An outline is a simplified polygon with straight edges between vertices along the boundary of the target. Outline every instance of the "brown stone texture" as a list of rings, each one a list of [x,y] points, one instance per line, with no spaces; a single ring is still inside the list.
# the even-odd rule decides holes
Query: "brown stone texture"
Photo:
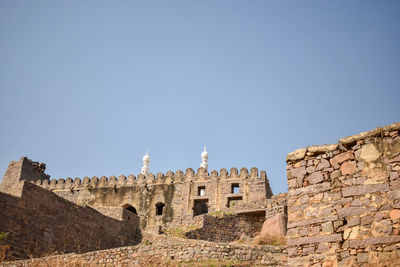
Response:
[[[288,193],[288,231],[287,242],[289,254],[288,266],[364,266],[368,263],[395,262],[400,266],[400,259],[397,253],[400,249],[400,151],[400,138],[398,134],[400,127],[400,122],[391,125],[358,135],[341,139],[339,144],[335,146],[325,146],[326,149],[306,149],[295,157],[287,157],[288,182],[301,174],[307,183],[296,183],[290,182]],[[298,169],[306,161],[306,173]]]
[[[273,196],[265,171],[258,172],[258,168],[245,169],[247,168],[225,170],[208,172],[203,168],[199,168],[196,173],[189,167],[185,173],[181,171],[145,175],[140,174],[137,178],[133,175],[114,177],[70,178],[54,180],[44,173],[46,165],[42,163],[35,162],[23,156],[20,161],[10,163],[0,187],[3,198],[10,200],[0,203],[9,214],[0,225],[9,225],[0,229],[10,233],[8,238],[11,245],[11,259],[26,258],[29,253],[39,256],[54,250],[72,252],[115,247],[137,242],[139,238],[136,234],[140,229],[157,233],[165,232],[169,228],[185,226],[199,226],[189,237],[220,242],[231,242],[239,239],[242,234],[252,237],[260,231],[265,217],[284,212],[286,203],[286,194]],[[20,192],[40,191],[41,199],[33,202],[31,209]],[[46,209],[47,213],[38,212],[31,216],[41,202],[46,200],[48,205],[54,201],[54,206]],[[23,209],[28,212],[13,208],[16,203],[24,202]],[[129,224],[131,228],[130,236],[124,232]],[[17,242],[27,242],[28,244],[20,247],[16,246]],[[23,228],[25,221],[30,221],[31,227]],[[15,203],[10,195],[22,198]],[[40,241],[46,240],[40,246],[34,245]],[[68,208],[74,210],[69,218]],[[232,214],[221,218],[217,217],[222,214]],[[24,240],[33,234],[32,241]],[[53,221],[55,226],[45,228]],[[71,226],[65,226],[68,221],[72,222]],[[42,252],[30,253],[35,249]],[[205,216],[205,214],[213,214],[218,216]],[[18,228],[12,229],[13,224]],[[71,245],[75,241],[75,248]],[[70,232],[68,227],[73,227]],[[51,246],[51,242],[57,243]]]
[[[265,220],[265,222],[263,223],[260,235],[263,236],[286,236],[287,230],[287,216],[283,213],[279,213]]]
[[[235,168],[231,169],[229,174],[224,168],[220,172],[220,176],[215,170],[208,174],[204,168],[199,168],[196,174],[192,169],[188,168],[185,173],[179,170],[174,173],[170,171],[165,174],[159,173],[155,176],[151,173],[146,177],[140,173],[137,178],[133,175],[114,177],[90,177],[72,179],[44,180],[39,179],[34,183],[72,202],[93,207],[113,207],[117,208],[131,206],[138,212],[142,229],[164,227],[170,224],[189,224],[193,217],[204,213],[227,212],[236,213],[242,210],[255,209],[265,209],[266,200],[272,196],[272,192],[265,171],[258,172],[257,168],[252,168],[249,172],[245,167],[239,171]],[[160,204],[164,205],[162,215],[157,215],[156,208]],[[204,188],[204,195],[200,195],[200,188]],[[233,187],[238,187],[239,191],[234,191]]]
[[[245,214],[237,214],[227,215],[220,217],[208,215],[202,215],[203,221],[197,229],[189,231],[186,235],[188,238],[195,239],[205,240],[215,242],[231,242],[237,240],[239,240],[243,233],[244,234],[250,237],[254,237],[256,233],[261,231],[263,223],[265,219],[264,213],[259,214],[255,214],[251,215]]]
[[[47,255],[57,252],[81,252],[136,244],[140,242],[141,236],[139,225],[139,218],[135,215],[121,209],[121,220],[112,219],[88,207],[81,207],[29,182],[24,181],[20,198],[0,192],[0,230],[7,233],[6,245],[10,246],[6,259],[11,260]]]
[[[20,188],[16,188],[16,186],[20,181],[24,180],[31,181],[35,181],[39,180],[49,182],[50,176],[44,173],[46,166],[44,163],[34,162],[26,157],[22,157],[19,161],[11,161],[6,171],[0,186],[0,191],[5,192],[12,195],[16,195],[21,192]]]
[[[145,236],[141,245],[116,248],[107,250],[102,250],[80,254],[74,253],[27,260],[4,263],[3,266],[16,266],[20,267],[31,266],[147,266],[191,266],[196,263],[196,266],[219,266],[218,262],[228,261],[229,262],[237,262],[241,264],[236,266],[286,266],[287,252],[285,247],[261,245],[253,247],[247,245],[233,244],[223,244],[204,241],[161,236]]]

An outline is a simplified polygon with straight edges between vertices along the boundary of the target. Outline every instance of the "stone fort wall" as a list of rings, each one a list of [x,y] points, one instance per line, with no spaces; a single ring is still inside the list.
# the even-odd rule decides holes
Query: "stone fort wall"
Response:
[[[361,134],[341,139],[338,144],[319,146],[314,146],[297,150],[287,156],[287,174],[289,190],[287,194],[288,214],[288,230],[287,234],[288,258],[288,266],[366,266],[370,264],[387,262],[391,266],[400,265],[400,139],[399,135],[400,123],[396,123],[391,125]]]
[[[258,172],[258,168],[251,168],[250,172],[245,167],[239,171],[235,168],[231,168],[230,173],[225,169],[221,169],[220,173],[214,170],[210,174],[203,168],[199,168],[196,173],[189,167],[184,174],[181,170],[172,172],[144,175],[140,174],[136,178],[133,174],[127,177],[123,175],[107,177],[92,177],[59,179],[57,180],[42,176],[34,175],[30,172],[19,171],[25,175],[15,175],[16,171],[8,171],[18,169],[22,163],[31,162],[27,158],[23,158],[19,161],[14,163],[7,171],[10,175],[4,177],[2,187],[12,183],[7,181],[17,182],[27,177],[37,185],[79,205],[92,207],[108,216],[113,214],[103,207],[115,208],[128,207],[139,215],[141,228],[156,228],[170,224],[190,224],[194,216],[208,213],[237,211],[239,206],[245,209],[251,209],[272,196],[272,192],[265,171]]]
[[[54,253],[81,252],[138,244],[141,239],[141,232],[139,226],[139,217],[122,208],[119,209],[119,214],[114,210],[115,219],[106,216],[89,207],[83,207],[70,202],[54,194],[27,181],[21,181],[18,187],[19,196],[14,196],[0,191],[0,231],[8,233],[6,243],[9,247],[5,260],[11,260],[50,255]],[[12,192],[16,193],[18,189],[14,187]]]
[[[233,263],[238,262],[243,266],[285,266],[287,255],[285,247],[279,246],[270,246],[262,245],[253,247],[246,245],[240,245],[216,243],[204,241],[161,236],[144,236],[145,242],[141,245],[102,250],[80,254],[68,254],[28,260],[0,263],[0,266],[11,266],[15,267],[32,266],[139,266],[190,266],[201,263],[201,266],[220,266],[224,261]]]

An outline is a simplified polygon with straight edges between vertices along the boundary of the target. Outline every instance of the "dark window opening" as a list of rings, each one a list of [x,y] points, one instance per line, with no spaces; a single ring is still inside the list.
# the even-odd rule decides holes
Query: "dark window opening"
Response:
[[[165,205],[164,203],[157,203],[156,206],[156,215],[162,215],[163,213],[163,209]]]
[[[123,208],[137,215],[137,213],[136,209],[132,206],[128,204],[127,204],[123,206]]]
[[[198,196],[205,196],[205,186],[199,186],[198,189]]]
[[[193,216],[197,216],[203,214],[207,214],[208,212],[208,200],[195,200],[194,203],[193,212]]]
[[[236,194],[240,193],[239,192],[239,184],[237,183],[235,183],[231,185],[231,193]]]
[[[227,206],[228,208],[236,206],[240,203],[242,202],[242,196],[238,196],[240,197],[229,197],[228,200]]]

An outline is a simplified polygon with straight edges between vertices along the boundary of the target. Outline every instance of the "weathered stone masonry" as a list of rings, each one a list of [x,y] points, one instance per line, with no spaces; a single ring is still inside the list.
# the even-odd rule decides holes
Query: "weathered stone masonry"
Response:
[[[318,266],[361,266],[370,263],[388,261],[400,263],[398,254],[400,247],[400,139],[399,135],[400,123],[396,123],[376,130],[341,139],[338,144],[319,146],[314,146],[295,151],[287,156],[288,200],[288,231],[287,235],[288,261],[288,266],[305,266],[309,265]]]
[[[99,265],[145,266],[149,263],[164,264],[171,262],[182,262],[235,259],[252,264],[325,267],[334,266],[366,266],[378,263],[384,266],[400,266],[400,122],[382,128],[341,139],[338,144],[306,147],[287,155],[287,178],[289,189],[287,193],[273,196],[264,170],[259,175],[256,167],[249,170],[232,168],[230,174],[223,168],[219,175],[215,170],[209,175],[203,167],[195,173],[192,169],[165,174],[130,176],[91,178],[49,180],[44,171],[45,166],[23,158],[18,162],[11,162],[0,189],[8,194],[0,194],[0,203],[4,204],[8,221],[0,226],[18,237],[11,242],[32,245],[31,239],[19,235],[26,219],[31,218],[40,223],[31,210],[49,209],[47,202],[60,202],[61,206],[51,210],[51,215],[59,209],[72,210],[77,221],[75,230],[88,227],[92,221],[96,232],[107,233],[107,229],[100,228],[104,217],[116,224],[120,232],[117,239],[112,233],[103,237],[109,240],[126,240],[125,227],[135,227],[140,216],[142,228],[148,229],[163,227],[194,226],[198,228],[187,233],[187,237],[218,242],[228,242],[236,240],[243,234],[253,237],[260,230],[263,219],[268,219],[263,226],[279,212],[283,219],[287,212],[287,248],[268,246],[251,246],[216,243],[163,236],[146,237],[142,245],[78,254],[70,254],[33,260],[5,263],[5,266],[23,266],[46,263],[64,264],[79,263]],[[43,239],[43,230],[35,223],[33,234]],[[80,242],[84,244],[92,234],[88,231]],[[83,210],[90,217],[78,219]],[[22,251],[16,250],[15,258],[21,258]],[[52,240],[63,240],[64,236],[55,236]],[[47,232],[60,233],[59,228]],[[67,220],[63,217],[58,215],[57,220]],[[23,190],[30,198],[23,197]],[[40,213],[44,218],[49,215]]]
[[[120,218],[115,219],[105,216],[89,207],[83,207],[70,202],[48,191],[26,181],[22,181],[19,196],[13,196],[0,192],[0,231],[8,233],[6,244],[10,246],[7,258],[9,260],[43,256],[55,253],[72,252],[81,252],[138,244],[141,240],[141,234],[139,226],[139,217],[120,207]]]
[[[135,176],[103,177],[67,179],[50,180],[45,172],[45,164],[34,162],[23,156],[19,161],[10,163],[0,187],[1,194],[0,199],[4,215],[0,220],[0,231],[9,233],[7,239],[11,246],[11,253],[6,259],[28,258],[29,254],[40,257],[44,253],[82,251],[133,244],[140,242],[140,228],[156,232],[162,231],[170,227],[178,227],[196,224],[199,215],[211,213],[231,213],[250,212],[250,214],[234,216],[249,219],[241,220],[249,229],[238,230],[228,236],[223,234],[214,240],[227,242],[239,238],[242,232],[251,234],[251,228],[259,228],[265,216],[266,201],[272,194],[265,171],[261,171],[259,177],[257,168],[252,168],[249,172],[245,167],[239,171],[233,167],[229,174],[224,168],[219,173],[213,170],[210,176],[203,167],[195,173],[190,167],[185,173],[178,170],[175,174],[169,170],[166,175],[159,173],[156,177],[152,174]],[[201,238],[211,240],[204,235],[200,235]],[[25,196],[32,196],[29,202]]]
[[[257,203],[271,197],[272,193],[265,171],[261,171],[259,176],[257,168],[252,168],[249,172],[245,167],[239,171],[232,167],[229,174],[226,169],[221,169],[220,173],[214,170],[209,175],[204,168],[199,168],[196,174],[192,169],[188,168],[185,173],[179,170],[174,173],[170,171],[165,174],[159,173],[155,177],[152,173],[146,176],[139,174],[137,178],[133,175],[114,177],[90,177],[72,179],[72,178],[54,180],[42,179],[35,180],[35,184],[53,192],[72,202],[82,205],[88,205],[101,212],[103,207],[130,207],[140,216],[141,229],[164,227],[169,224],[190,224],[194,216],[208,213],[236,211],[238,206],[249,210]]]
[[[117,248],[113,249],[96,251],[83,254],[68,254],[43,258],[3,263],[0,266],[20,267],[27,266],[114,266],[178,266],[178,263],[192,262],[227,261],[236,261],[249,263],[252,266],[284,266],[286,261],[286,248],[279,246],[253,246],[216,243],[203,241],[160,236],[145,236],[144,238],[147,242],[143,245]],[[206,264],[203,266],[210,266]]]

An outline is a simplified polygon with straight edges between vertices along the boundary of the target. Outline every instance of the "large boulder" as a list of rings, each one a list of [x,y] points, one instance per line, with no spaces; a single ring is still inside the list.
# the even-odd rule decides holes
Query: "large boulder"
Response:
[[[272,236],[286,236],[287,230],[287,216],[283,213],[279,213],[267,219],[263,224],[262,229],[260,235],[263,236],[267,236],[265,235]]]
[[[254,237],[253,242],[255,244],[282,245],[286,245],[286,238],[285,238],[287,231],[287,216],[283,213],[279,213],[267,219],[263,224],[262,230],[261,230],[260,234]]]

